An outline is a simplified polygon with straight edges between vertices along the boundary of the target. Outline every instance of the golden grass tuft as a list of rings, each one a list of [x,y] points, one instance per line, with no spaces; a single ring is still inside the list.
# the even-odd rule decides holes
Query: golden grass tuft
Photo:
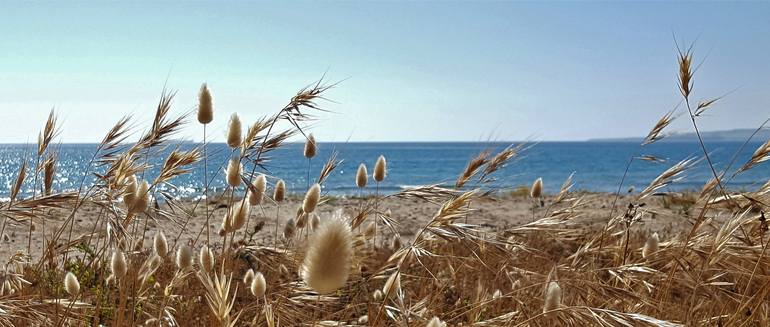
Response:
[[[354,254],[352,240],[352,235],[349,224],[342,217],[335,215],[322,223],[309,240],[307,252],[301,268],[301,275],[305,283],[312,289],[321,294],[327,294],[335,291],[345,285],[348,279]]]
[[[373,178],[377,183],[381,182],[385,179],[387,170],[387,164],[384,155],[380,155],[377,160],[374,167]]]

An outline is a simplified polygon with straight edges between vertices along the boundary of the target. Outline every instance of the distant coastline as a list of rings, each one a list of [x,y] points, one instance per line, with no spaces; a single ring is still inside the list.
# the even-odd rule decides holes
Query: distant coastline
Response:
[[[756,132],[752,139],[753,142],[765,141],[770,139],[770,129],[765,128],[758,131],[755,129],[737,129],[717,131],[705,131],[700,134],[705,142],[744,142]],[[665,136],[660,142],[698,142],[697,134],[691,132],[686,133],[672,133]],[[628,142],[639,143],[643,141],[644,137],[630,137],[626,138],[602,138],[588,139],[587,142]]]

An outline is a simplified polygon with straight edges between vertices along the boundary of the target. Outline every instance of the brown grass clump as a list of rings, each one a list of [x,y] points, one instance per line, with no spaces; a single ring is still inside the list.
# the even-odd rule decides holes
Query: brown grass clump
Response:
[[[335,291],[347,283],[353,255],[352,233],[348,224],[342,217],[334,216],[324,222],[312,236],[308,244],[308,248],[300,274],[307,285],[320,294],[327,294]]]

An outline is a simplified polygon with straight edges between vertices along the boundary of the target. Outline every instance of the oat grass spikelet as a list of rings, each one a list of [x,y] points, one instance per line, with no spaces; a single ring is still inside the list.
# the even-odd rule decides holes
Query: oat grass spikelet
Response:
[[[386,281],[383,287],[382,292],[384,297],[390,298],[395,297],[401,291],[400,272],[396,271],[397,272],[392,273]]]
[[[551,311],[557,309],[561,306],[562,296],[562,290],[558,283],[554,281],[549,281],[546,291],[544,302],[543,312]]]
[[[200,89],[199,96],[199,102],[197,116],[199,123],[204,124],[209,124],[213,119],[213,103],[212,96],[208,87],[206,83],[203,83]]]
[[[356,176],[356,184],[358,188],[363,188],[366,186],[368,179],[368,173],[365,164],[361,163],[358,168]]]
[[[382,155],[380,155],[375,164],[373,175],[373,179],[377,182],[382,182],[385,178],[386,176],[387,166],[385,157]]]
[[[353,252],[352,235],[349,224],[338,214],[324,222],[312,236],[309,242],[306,256],[301,269],[301,274],[306,284],[320,294],[327,294],[335,291],[346,284],[348,278]]]
[[[79,294],[80,290],[80,285],[78,280],[76,276],[71,272],[67,272],[64,279],[64,286],[65,290],[70,296],[75,297]]]
[[[303,212],[309,214],[313,212],[316,208],[317,204],[319,203],[321,190],[320,185],[317,183],[310,187],[310,188],[306,194],[303,203]]]
[[[229,186],[233,187],[237,187],[241,182],[241,176],[242,166],[237,158],[233,158],[229,161],[226,173],[226,180]]]
[[[238,148],[241,144],[242,127],[241,122],[237,113],[232,113],[228,126],[227,137],[227,142],[228,146],[232,148]]]

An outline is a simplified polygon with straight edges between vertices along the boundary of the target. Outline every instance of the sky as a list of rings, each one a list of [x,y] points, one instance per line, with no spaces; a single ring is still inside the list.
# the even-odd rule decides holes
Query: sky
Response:
[[[310,129],[319,141],[500,141],[530,139],[550,141],[646,135],[658,118],[677,104],[675,36],[683,44],[695,43],[695,61],[701,64],[695,75],[694,100],[725,96],[698,122],[703,130],[755,128],[770,116],[770,3],[682,2],[401,2],[397,1],[321,2],[210,2],[0,2],[0,43],[0,143],[34,143],[49,111],[54,107],[62,123],[61,142],[97,142],[123,115],[132,114],[139,129],[148,126],[163,87],[177,91],[172,113],[179,114],[195,109],[200,83],[208,83],[214,96],[215,118],[208,133],[217,141],[223,141],[228,117],[236,111],[246,124],[280,109],[297,90],[325,75],[328,82],[341,82],[326,95],[332,101],[320,103],[332,113],[322,113]],[[177,137],[200,140],[201,126],[193,122]],[[690,131],[689,121],[682,116],[670,127],[674,131]]]

